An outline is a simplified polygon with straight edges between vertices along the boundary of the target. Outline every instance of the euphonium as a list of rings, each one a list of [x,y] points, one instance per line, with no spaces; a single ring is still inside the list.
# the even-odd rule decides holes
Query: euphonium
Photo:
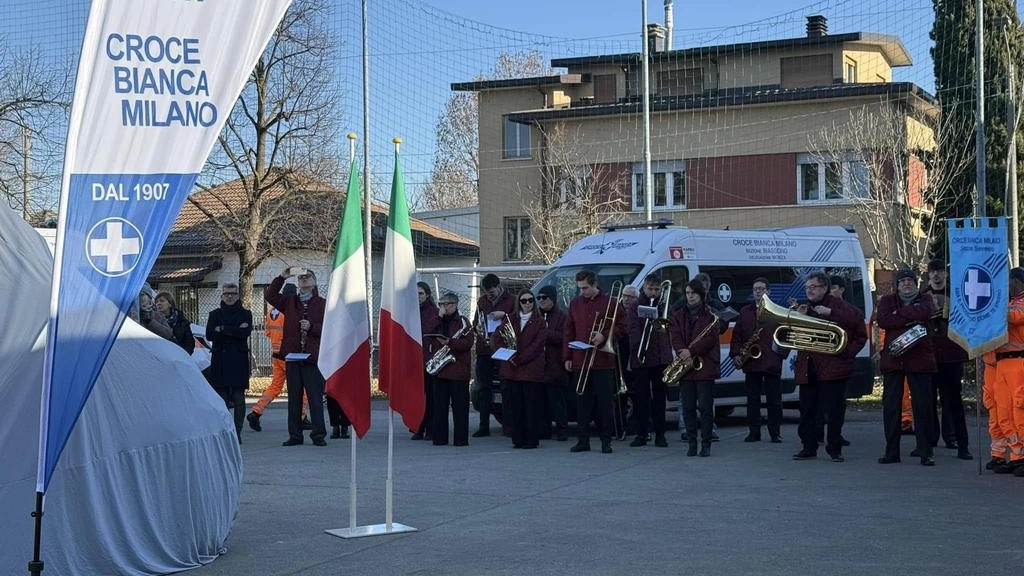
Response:
[[[429,375],[435,375],[441,371],[446,365],[455,361],[455,357],[451,352],[449,346],[446,344],[437,350],[429,360],[426,365],[425,370]],[[455,339],[465,336],[468,332],[472,330],[472,326],[467,325],[465,319],[462,319],[462,326],[458,332],[448,340]]]
[[[680,379],[692,370],[700,371],[702,368],[702,361],[700,357],[692,356],[685,360],[681,357],[676,357],[664,370],[662,376],[662,382],[669,386],[673,386],[677,384]],[[686,347],[686,350],[690,348],[700,340],[706,336],[711,329],[717,328],[719,321],[719,317],[708,307],[711,317],[711,321],[691,341]]]
[[[833,322],[803,314],[780,306],[771,301],[765,293],[757,303],[757,320],[763,324],[774,325],[773,340],[777,346],[787,348],[829,355],[838,355],[846,348],[848,337],[846,331]]]

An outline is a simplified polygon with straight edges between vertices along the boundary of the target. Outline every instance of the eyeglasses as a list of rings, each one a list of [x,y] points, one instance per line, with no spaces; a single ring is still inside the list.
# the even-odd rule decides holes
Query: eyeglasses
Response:
[[[300,280],[307,280],[312,278],[312,275],[310,274],[303,274],[305,275],[300,275],[296,277]]]
[[[224,292],[223,291],[222,296],[238,296],[239,293],[237,292]]]
[[[534,299],[532,298],[523,298],[518,301],[522,304],[530,304],[534,303]]]
[[[538,301],[539,300],[548,300],[549,298],[548,296],[544,295],[541,295],[537,296]]]

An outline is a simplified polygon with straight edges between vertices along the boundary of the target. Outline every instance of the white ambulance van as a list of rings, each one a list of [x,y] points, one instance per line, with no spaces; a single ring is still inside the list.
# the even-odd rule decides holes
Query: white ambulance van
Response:
[[[870,322],[872,307],[868,271],[859,240],[854,231],[835,226],[802,227],[764,230],[705,230],[671,226],[662,222],[608,227],[606,231],[578,241],[558,259],[533,287],[534,292],[543,286],[554,285],[558,291],[560,308],[566,310],[571,299],[577,295],[575,276],[580,270],[589,269],[595,272],[602,290],[606,294],[615,280],[641,288],[645,276],[652,274],[672,282],[671,307],[681,301],[685,283],[702,271],[712,278],[707,300],[738,311],[752,302],[751,287],[755,278],[762,277],[769,279],[769,295],[774,302],[785,306],[790,298],[805,300],[804,277],[813,270],[841,276],[846,280],[845,299],[864,312],[864,323]],[[731,407],[745,405],[744,374],[734,366],[728,354],[732,325],[720,338],[722,348],[720,376],[715,385],[715,403],[718,414],[731,412]],[[848,384],[848,397],[858,397],[871,392],[874,378],[874,369],[868,345],[857,354],[857,371]],[[783,364],[783,401],[792,403],[798,400],[794,381],[795,351]]]

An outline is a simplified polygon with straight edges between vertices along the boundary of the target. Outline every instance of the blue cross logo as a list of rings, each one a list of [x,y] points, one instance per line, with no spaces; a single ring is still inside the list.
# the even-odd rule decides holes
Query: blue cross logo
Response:
[[[978,312],[983,310],[988,307],[992,300],[992,284],[991,275],[985,269],[975,265],[968,265],[962,278],[963,294],[963,299],[967,307],[970,312]]]

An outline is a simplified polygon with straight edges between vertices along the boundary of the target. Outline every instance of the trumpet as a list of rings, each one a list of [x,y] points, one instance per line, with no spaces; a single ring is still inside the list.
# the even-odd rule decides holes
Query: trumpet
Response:
[[[757,303],[757,320],[762,323],[775,326],[772,339],[779,347],[829,355],[838,355],[846,348],[848,337],[846,331],[833,322],[814,317],[784,308],[772,302],[765,294]]]
[[[637,354],[637,359],[641,364],[645,363],[647,350],[651,341],[652,332],[666,333],[670,324],[668,317],[669,309],[669,297],[672,285],[671,281],[666,279],[660,285],[660,297],[657,303],[658,313],[658,317],[654,319],[646,318]]]
[[[701,371],[703,364],[700,357],[692,356],[685,360],[680,356],[674,359],[664,370],[662,376],[662,382],[669,386],[674,386],[684,376],[691,370]],[[709,333],[709,331],[718,326],[719,317],[708,307],[711,317],[711,321],[691,341],[686,348],[690,348]]]
[[[445,345],[438,349],[428,361],[425,367],[425,371],[431,375],[435,375],[441,371],[446,365],[455,361],[455,357],[451,352],[448,344]],[[458,332],[448,340],[461,338],[472,331],[472,326],[468,325],[465,319],[461,317],[462,326]]]
[[[598,351],[609,353],[616,355],[616,351],[613,342],[613,332],[623,288],[623,282],[617,280],[612,284],[609,294],[609,300],[604,313],[596,316],[590,332],[591,339],[594,333],[602,333],[607,326],[609,334],[601,348],[591,347],[586,350],[583,363],[576,386],[576,393],[582,396],[585,392],[588,378]]]

